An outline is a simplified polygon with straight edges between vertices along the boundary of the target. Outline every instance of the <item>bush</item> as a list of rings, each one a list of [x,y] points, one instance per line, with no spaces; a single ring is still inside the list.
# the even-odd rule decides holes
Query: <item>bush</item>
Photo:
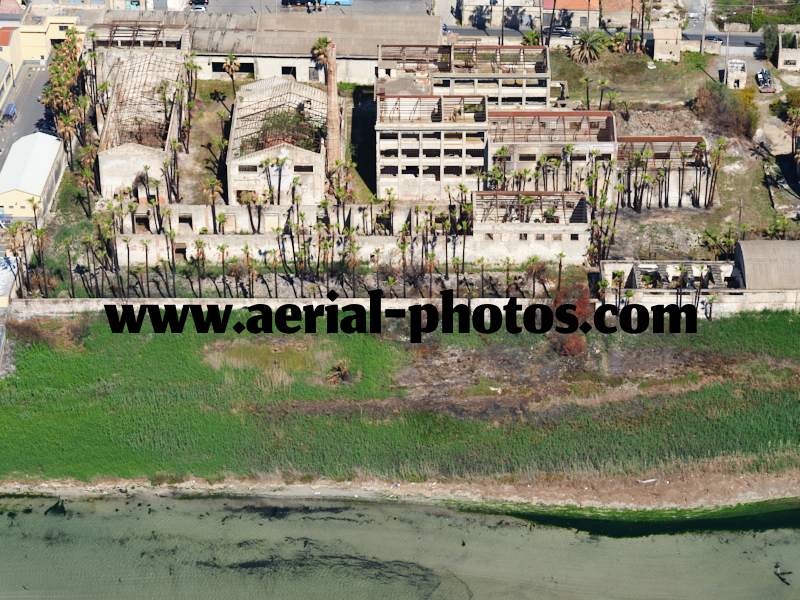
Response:
[[[751,138],[758,127],[758,113],[755,103],[755,89],[751,87],[738,91],[729,90],[724,84],[714,82],[708,82],[699,89],[693,107],[694,112],[701,118],[712,124],[721,133],[732,135],[739,135]]]
[[[685,52],[682,57],[682,60],[688,71],[705,71],[708,63],[709,55],[696,52]]]

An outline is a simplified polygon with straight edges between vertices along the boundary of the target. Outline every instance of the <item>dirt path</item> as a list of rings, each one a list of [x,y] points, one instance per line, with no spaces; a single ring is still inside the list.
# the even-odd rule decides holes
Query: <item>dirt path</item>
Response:
[[[11,480],[0,483],[0,494],[37,494],[70,498],[143,494],[166,496],[192,494],[201,495],[216,494],[281,498],[395,500],[410,502],[444,501],[448,500],[510,502],[563,506],[597,507],[623,509],[693,508],[721,506],[775,499],[797,497],[800,486],[800,468],[774,474],[730,472],[730,468],[740,468],[740,460],[727,463],[718,461],[689,468],[646,472],[624,476],[552,476],[511,483],[500,483],[488,480],[464,481],[393,482],[367,478],[344,482],[321,480],[308,483],[287,483],[281,478],[268,476],[258,479],[229,479],[213,484],[203,480],[193,479],[170,485],[153,485],[146,480],[100,480],[88,483],[71,480],[31,481]]]

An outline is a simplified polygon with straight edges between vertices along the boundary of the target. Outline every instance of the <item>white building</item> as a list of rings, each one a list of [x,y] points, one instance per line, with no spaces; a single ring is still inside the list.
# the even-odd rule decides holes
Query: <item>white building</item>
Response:
[[[37,132],[20,138],[11,147],[0,174],[0,220],[34,219],[34,204],[38,215],[42,215],[50,209],[64,171],[65,161],[62,143],[56,138],[41,132]]]

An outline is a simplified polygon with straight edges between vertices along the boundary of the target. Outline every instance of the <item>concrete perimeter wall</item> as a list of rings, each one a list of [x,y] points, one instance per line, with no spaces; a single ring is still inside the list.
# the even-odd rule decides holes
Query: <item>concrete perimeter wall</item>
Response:
[[[790,310],[800,312],[800,290],[774,290],[712,289],[702,291],[698,307],[698,313],[708,310],[712,311],[713,316],[728,316],[742,311],[781,310]],[[644,305],[649,308],[656,305],[677,304],[677,296],[675,291],[667,290],[649,290],[635,289],[629,303]],[[682,304],[692,304],[695,298],[695,294],[692,290],[683,295]],[[609,302],[613,301],[614,292],[606,292]],[[710,302],[712,308],[706,309]]]
[[[63,317],[84,313],[102,313],[106,304],[129,304],[135,306],[151,304],[174,304],[179,307],[186,305],[219,306],[231,305],[235,309],[242,309],[255,304],[263,304],[274,310],[280,306],[289,303],[301,306],[316,306],[332,304],[327,299],[297,298],[272,299],[268,298],[202,298],[180,298],[174,299],[152,298],[113,299],[109,298],[69,299],[15,299],[11,301],[8,317],[14,319],[23,319],[39,317]],[[800,312],[800,291],[728,291],[715,290],[715,294],[703,293],[698,306],[698,319],[708,314],[708,298],[714,295],[712,314],[714,318],[729,316],[742,311],[781,310],[792,310]],[[636,290],[629,302],[650,308],[656,305],[676,304],[676,293],[671,291],[656,292],[651,290]],[[407,309],[411,306],[429,303],[441,308],[441,298],[423,299],[384,298],[381,304],[383,309],[392,308]],[[508,302],[508,298],[474,298],[470,300],[456,298],[455,305],[470,304],[474,307],[480,304],[490,304],[502,307]],[[340,308],[352,303],[369,309],[369,298],[343,298],[336,301]],[[537,303],[545,303],[542,299],[517,298],[518,304],[522,307]],[[683,296],[682,305],[693,304],[694,294],[688,293]],[[609,304],[614,302],[613,291],[608,291]],[[594,305],[598,305],[599,301],[593,300]]]
[[[140,298],[130,299],[89,298],[67,299],[13,299],[8,314],[9,318],[22,320],[39,317],[63,317],[85,313],[103,313],[105,304],[128,304],[137,307],[142,305],[157,304],[161,305],[174,304],[178,307],[186,305],[214,306],[223,307],[229,305],[238,310],[257,304],[265,305],[274,310],[285,304],[293,304],[299,306],[317,306],[334,304],[326,299],[298,298],[273,299],[267,298],[238,298],[168,299],[156,298],[144,299]],[[412,306],[430,303],[440,308],[442,304],[441,298],[422,299],[383,298],[380,305],[384,309],[407,309]],[[471,300],[459,299],[454,300],[454,305],[469,304],[476,306],[483,303],[502,307],[508,302],[508,298],[475,298]],[[348,305],[357,305],[368,309],[370,302],[368,298],[348,298],[342,297],[335,302],[341,309]],[[537,303],[543,303],[542,299],[517,298],[518,304],[522,307]]]

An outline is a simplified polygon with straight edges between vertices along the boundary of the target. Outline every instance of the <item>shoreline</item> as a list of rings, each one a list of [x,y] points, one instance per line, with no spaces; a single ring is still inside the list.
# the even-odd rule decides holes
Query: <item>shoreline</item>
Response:
[[[541,478],[530,483],[501,483],[489,480],[466,482],[447,481],[395,482],[366,478],[343,482],[323,479],[303,483],[287,482],[280,477],[246,478],[227,478],[216,483],[200,478],[190,478],[180,482],[157,484],[145,478],[129,479],[98,478],[90,483],[67,478],[45,480],[21,478],[0,481],[0,496],[44,496],[78,500],[83,499],[137,495],[183,498],[220,496],[280,500],[348,500],[423,504],[491,506],[498,505],[593,511],[633,512],[637,511],[698,513],[742,505],[800,498],[800,468],[772,474],[746,473],[683,472],[672,476],[628,477],[573,476]]]

